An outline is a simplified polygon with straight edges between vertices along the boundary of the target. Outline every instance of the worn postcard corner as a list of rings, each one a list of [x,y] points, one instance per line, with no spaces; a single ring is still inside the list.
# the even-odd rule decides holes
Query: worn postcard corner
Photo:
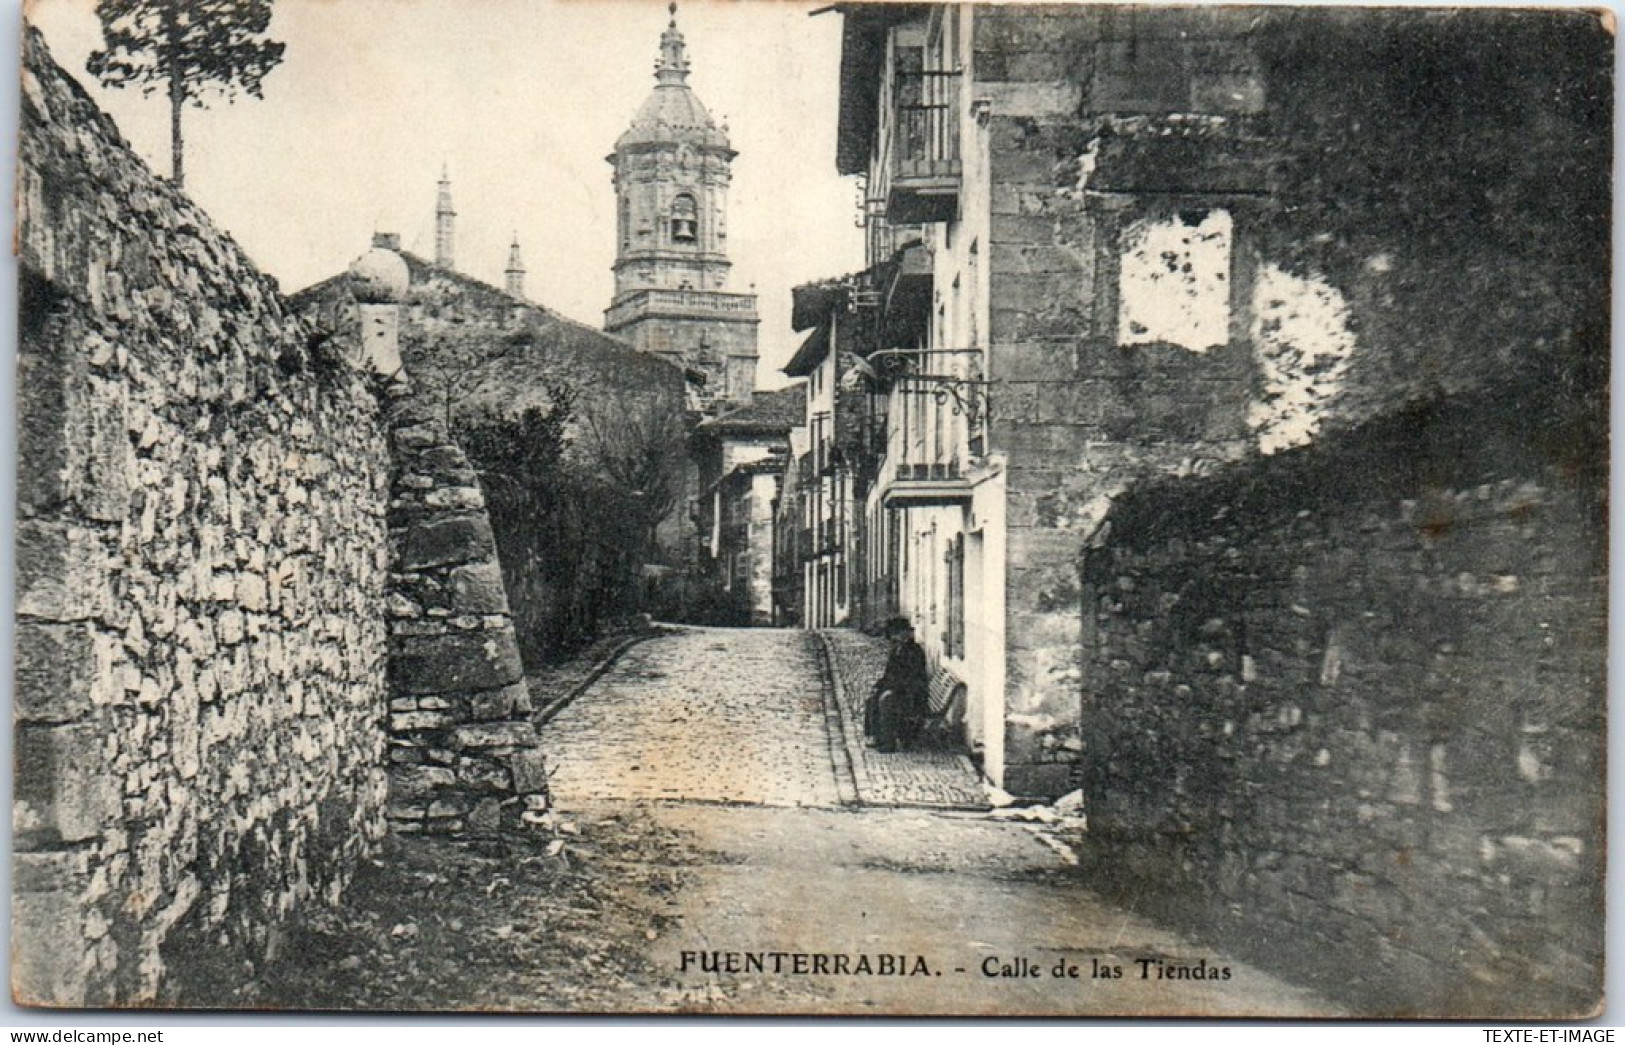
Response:
[[[842,3],[454,3],[449,0],[30,0],[21,85],[12,986],[21,1004],[84,1008],[1587,1020],[1602,1007],[1613,13],[1544,9]]]

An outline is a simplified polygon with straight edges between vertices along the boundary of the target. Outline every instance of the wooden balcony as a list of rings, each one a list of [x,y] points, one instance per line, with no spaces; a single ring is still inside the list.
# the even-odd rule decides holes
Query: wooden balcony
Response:
[[[898,74],[894,90],[890,146],[891,166],[886,198],[886,219],[892,226],[954,220],[957,216],[962,170],[960,154],[958,97],[960,78],[958,71],[922,71]]]

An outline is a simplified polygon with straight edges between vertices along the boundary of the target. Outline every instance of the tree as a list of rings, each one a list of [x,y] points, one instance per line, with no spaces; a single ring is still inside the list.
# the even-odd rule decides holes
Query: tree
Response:
[[[504,401],[483,401],[478,383],[426,385],[423,394],[460,403],[453,428],[484,492],[521,651],[528,665],[536,666],[585,645],[616,624],[648,611],[685,614],[684,591],[660,579],[671,558],[660,545],[662,524],[672,518],[686,484],[688,426],[680,408],[660,395],[592,390],[542,378],[540,391],[546,404],[512,413]]]
[[[604,476],[630,495],[638,518],[652,545],[657,527],[672,513],[682,493],[681,477],[686,458],[688,430],[681,411],[668,401],[646,397],[605,395],[592,402],[583,403],[584,442],[590,458]]]
[[[270,22],[272,0],[99,0],[96,11],[101,23],[105,48],[92,53],[86,68],[107,86],[119,88],[134,84],[147,96],[162,87],[168,95],[171,119],[172,180],[179,188],[184,182],[181,112],[187,101],[202,108],[204,95],[212,91],[230,99],[240,91],[261,99],[263,78],[282,60],[285,44],[261,38]]]

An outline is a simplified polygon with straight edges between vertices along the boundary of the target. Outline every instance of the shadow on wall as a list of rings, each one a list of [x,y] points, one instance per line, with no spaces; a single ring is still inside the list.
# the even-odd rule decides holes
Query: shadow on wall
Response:
[[[1317,445],[1233,466],[1214,477],[1134,490],[1117,503],[1110,537],[1086,557],[1084,610],[1095,630],[1085,674],[1083,785],[1090,815],[1089,862],[1098,887],[1305,979],[1375,1015],[1573,1017],[1588,1014],[1601,998],[1605,629],[1602,470],[1576,474],[1529,434],[1542,428],[1600,449],[1600,422],[1553,408],[1550,388],[1415,410]]]

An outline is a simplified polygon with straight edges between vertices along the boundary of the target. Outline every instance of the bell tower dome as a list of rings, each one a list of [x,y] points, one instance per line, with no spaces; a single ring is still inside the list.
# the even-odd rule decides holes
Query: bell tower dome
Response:
[[[617,201],[617,242],[614,297],[605,317],[605,331],[628,339],[636,348],[664,356],[690,373],[692,404],[702,409],[748,400],[754,387],[758,320],[755,295],[728,292],[731,266],[727,237],[727,196],[734,156],[725,126],[720,128],[688,84],[690,69],[685,40],[676,23],[676,4],[670,5],[671,20],[660,38],[654,87],[609,155]]]

